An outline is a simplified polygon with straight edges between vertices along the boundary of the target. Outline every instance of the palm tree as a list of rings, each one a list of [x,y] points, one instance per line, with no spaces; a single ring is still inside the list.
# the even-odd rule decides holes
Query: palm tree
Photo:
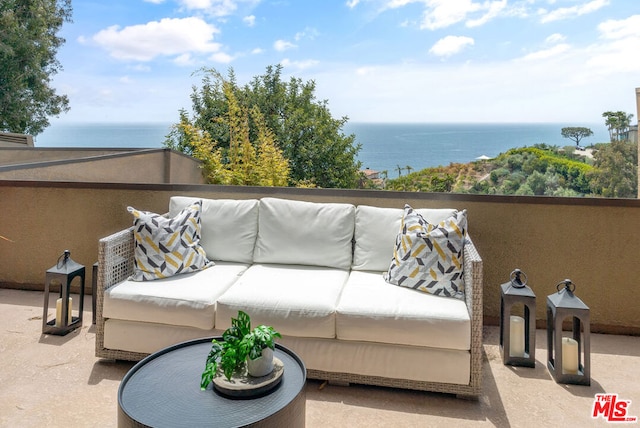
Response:
[[[632,114],[627,114],[626,112],[618,111],[617,112],[607,111],[601,115],[606,119],[605,124],[609,130],[610,138],[612,142],[617,140],[628,139],[628,134],[631,121],[634,115]]]
[[[400,165],[397,165],[396,169],[397,169],[399,176],[399,178],[402,174],[402,172],[404,168],[400,167]]]
[[[407,174],[410,174],[413,169],[411,166],[408,165],[404,168],[407,170]]]

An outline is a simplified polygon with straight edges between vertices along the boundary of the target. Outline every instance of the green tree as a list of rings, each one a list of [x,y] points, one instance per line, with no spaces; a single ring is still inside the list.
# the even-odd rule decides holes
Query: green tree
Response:
[[[584,127],[565,127],[561,129],[561,134],[563,138],[568,138],[574,141],[577,146],[583,138],[588,137],[594,135],[591,129]]]
[[[594,166],[596,167],[589,176],[592,189],[594,193],[607,197],[636,198],[638,194],[638,148],[637,143],[633,143],[626,141],[613,141],[609,144],[604,144],[600,145],[594,155]]]
[[[355,158],[361,147],[355,143],[355,135],[346,135],[341,131],[348,118],[335,119],[331,116],[326,100],[318,101],[315,97],[315,85],[313,81],[306,82],[292,77],[287,83],[281,79],[282,65],[268,66],[264,75],[254,77],[251,82],[240,88],[232,68],[226,79],[214,69],[199,70],[203,75],[201,88],[194,87],[191,95],[194,126],[207,132],[223,151],[233,150],[229,122],[221,119],[230,113],[229,97],[225,95],[225,85],[230,87],[238,104],[243,111],[250,111],[255,107],[260,111],[264,125],[273,135],[273,140],[288,162],[289,172],[289,184],[309,186],[351,188],[357,187],[360,164]],[[248,139],[257,142],[259,131],[255,115],[250,115],[248,122]]]
[[[288,162],[281,151],[277,146],[275,142],[275,135],[267,126],[261,111],[255,105],[250,112],[256,124],[258,132],[257,140],[258,142],[258,155],[256,164],[257,180],[257,184],[263,186],[287,186],[290,171]]]
[[[605,119],[605,125],[607,126],[610,136],[610,141],[623,140],[628,140],[628,135],[632,117],[635,115],[620,111],[615,112],[609,111],[602,113],[602,115]]]
[[[228,108],[226,116],[215,119],[227,126],[230,139],[226,155],[222,155],[224,150],[213,141],[208,131],[199,129],[191,123],[185,110],[180,110],[180,123],[173,126],[164,144],[168,147],[189,154],[202,162],[203,173],[208,183],[220,184],[274,186],[287,186],[289,171],[288,164],[281,151],[275,144],[273,133],[266,126],[260,111],[255,106],[249,113],[239,104],[230,84],[224,82],[222,89],[227,98]],[[250,117],[255,121],[258,133],[255,143],[250,140],[248,124]]]
[[[0,5],[0,130],[36,135],[42,132],[49,124],[48,118],[69,110],[69,102],[66,95],[58,95],[51,86],[51,77],[63,68],[56,58],[57,50],[66,41],[57,35],[64,22],[71,22],[72,9],[71,0],[1,0]]]

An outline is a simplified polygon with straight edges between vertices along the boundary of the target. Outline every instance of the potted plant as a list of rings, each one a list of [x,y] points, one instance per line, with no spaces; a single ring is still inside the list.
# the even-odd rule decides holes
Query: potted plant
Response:
[[[202,374],[201,383],[201,389],[205,389],[212,382],[220,368],[227,379],[230,380],[234,372],[239,369],[246,363],[251,376],[263,376],[273,371],[273,351],[275,347],[275,338],[280,338],[281,334],[272,327],[263,325],[259,325],[252,330],[250,318],[245,312],[239,310],[237,318],[232,318],[231,327],[224,332],[222,336],[223,342],[213,339],[211,350],[207,358],[205,368]]]

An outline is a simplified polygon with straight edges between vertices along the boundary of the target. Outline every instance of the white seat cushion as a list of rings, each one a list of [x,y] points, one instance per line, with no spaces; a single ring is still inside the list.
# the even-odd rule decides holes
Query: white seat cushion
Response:
[[[253,254],[258,228],[259,203],[257,199],[242,200],[210,199],[177,196],[170,198],[169,216],[172,217],[185,207],[197,200],[202,200],[202,210],[200,218],[201,226],[201,238],[200,243],[210,260],[249,263],[253,262]]]
[[[429,294],[403,287],[399,287],[385,282],[381,272],[352,271],[341,295],[336,314],[336,328],[337,338],[341,340],[367,341],[460,350],[470,350],[470,318],[464,301]]]
[[[356,208],[355,219],[355,230],[354,235],[355,243],[352,269],[363,271],[387,271],[393,255],[396,239],[404,212],[401,208],[383,208],[360,205]],[[453,209],[422,209],[414,210],[431,223],[437,224],[452,215],[456,211]]]
[[[230,287],[247,268],[247,264],[219,262],[214,266],[199,272],[180,275],[168,278],[145,282],[139,282],[128,280],[112,287],[105,291],[103,313],[105,318],[194,327],[210,330],[214,327],[215,303],[218,297]]]
[[[216,311],[216,328],[223,330],[230,327],[231,317],[236,318],[239,310],[246,312],[251,317],[252,327],[262,324],[272,326],[283,335],[306,337],[335,338],[335,311],[339,296],[350,273],[346,270],[318,267],[291,265],[271,265],[257,264],[250,267],[241,278],[218,299]]]
[[[355,207],[349,204],[327,203],[315,203],[263,197],[260,201],[259,225],[254,258],[255,263],[273,263],[331,267],[339,269],[349,269],[352,261],[352,245],[355,217]]]

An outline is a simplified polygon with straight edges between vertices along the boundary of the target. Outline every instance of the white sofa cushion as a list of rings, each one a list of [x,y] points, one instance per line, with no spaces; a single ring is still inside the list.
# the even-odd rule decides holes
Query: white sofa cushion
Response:
[[[352,261],[352,245],[355,217],[355,207],[349,204],[329,203],[316,203],[263,197],[260,201],[260,209],[258,233],[254,255],[254,261],[258,263],[273,263],[331,267],[339,269],[349,269]]]
[[[391,343],[334,340],[313,338],[303,338],[284,336],[278,342],[292,350],[301,358],[308,370],[317,370],[338,373],[346,373],[392,379],[407,379],[428,382],[438,382],[467,385],[470,381],[471,353],[467,350],[458,350],[399,345]]]
[[[393,343],[405,345],[462,350],[470,350],[470,317],[464,300],[441,297],[387,283],[380,272],[352,271],[341,295],[336,314],[336,333],[339,340],[348,340]]]
[[[360,205],[356,208],[355,219],[355,244],[352,269],[362,271],[387,271],[393,255],[394,246],[401,222],[404,210],[399,208],[383,208]],[[416,209],[416,211],[428,221],[436,224],[444,220],[456,211],[453,209]]]
[[[209,199],[202,199],[201,228],[201,244],[210,260],[217,260],[242,263],[251,263],[253,259],[253,253],[258,227],[258,216],[259,204],[257,199],[243,200]],[[183,208],[199,198],[176,196],[170,199],[169,215],[173,216]]]
[[[229,288],[247,268],[247,264],[219,262],[209,268],[199,272],[147,282],[125,281],[106,290],[104,297],[103,316],[107,318],[194,327],[208,330],[214,327],[215,303],[219,296]]]
[[[341,290],[349,275],[349,271],[322,267],[288,265],[254,264],[245,272],[241,278],[218,299],[216,311],[216,328],[223,330],[231,326],[231,318],[236,317],[239,310],[246,312],[251,318],[252,326],[263,324],[272,326],[283,335],[306,337],[335,338],[335,310]]]

